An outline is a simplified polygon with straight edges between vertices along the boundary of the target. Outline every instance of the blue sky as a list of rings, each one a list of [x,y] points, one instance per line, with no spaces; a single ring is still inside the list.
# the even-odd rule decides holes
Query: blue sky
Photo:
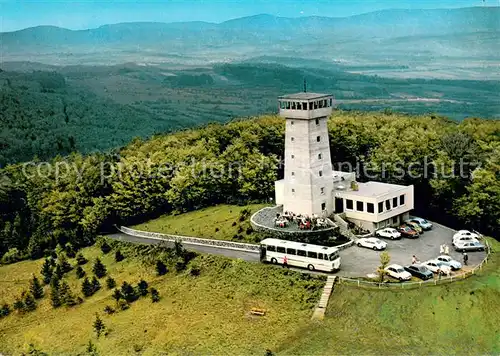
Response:
[[[326,0],[269,0],[265,1],[261,0],[192,0],[188,1],[174,0],[163,0],[135,1],[127,0],[115,1],[111,0],[105,1],[78,1],[60,0],[46,1],[0,0],[0,32],[17,30],[38,25],[53,25],[73,29],[93,28],[104,24],[124,22],[145,21],[170,22],[185,21],[197,21],[222,22],[229,19],[265,13],[281,16],[292,17],[316,15],[336,17],[341,17],[390,8],[453,8],[483,5],[483,0]],[[498,5],[500,0],[484,0],[487,5]]]

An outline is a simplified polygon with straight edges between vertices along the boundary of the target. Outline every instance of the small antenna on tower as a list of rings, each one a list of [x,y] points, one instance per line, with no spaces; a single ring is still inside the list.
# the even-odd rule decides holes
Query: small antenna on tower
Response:
[[[303,87],[303,91],[306,92],[307,92],[307,87],[306,78],[304,77]]]

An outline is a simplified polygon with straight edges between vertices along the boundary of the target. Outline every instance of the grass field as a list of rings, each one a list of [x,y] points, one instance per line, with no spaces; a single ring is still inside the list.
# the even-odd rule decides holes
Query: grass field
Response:
[[[93,341],[101,355],[120,355],[135,354],[154,355],[163,352],[176,355],[191,354],[263,354],[267,348],[274,349],[285,340],[289,333],[294,333],[308,323],[313,307],[318,299],[324,282],[320,279],[270,266],[211,256],[199,256],[190,262],[201,266],[201,275],[194,277],[185,272],[181,273],[171,272],[161,277],[156,276],[153,268],[140,263],[136,258],[130,257],[119,263],[114,262],[114,253],[103,256],[101,251],[95,247],[84,249],[83,254],[91,260],[100,256],[119,286],[124,280],[135,284],[142,278],[158,289],[162,298],[160,302],[153,304],[149,297],[134,302],[129,309],[109,316],[102,313],[105,305],[116,306],[102,279],[103,289],[76,307],[53,309],[47,297],[42,298],[36,311],[22,315],[14,313],[0,320],[0,353],[17,354],[28,351],[28,344],[34,344],[36,348],[50,354],[76,354],[84,351],[89,340]],[[27,288],[32,273],[38,273],[42,260],[25,262],[0,267],[0,301],[12,303],[16,295]],[[98,311],[109,331],[108,336],[97,339],[91,327]],[[74,292],[80,296],[80,282],[73,271],[66,277]],[[248,312],[253,307],[263,308],[267,311],[264,317],[250,316]],[[84,267],[88,275],[92,266],[90,261]]]
[[[36,311],[23,316],[14,314],[0,320],[0,351],[8,354],[26,352],[29,343],[50,354],[75,354],[83,351],[89,340],[93,341],[101,355],[134,354],[155,355],[165,353],[176,355],[199,354],[263,355],[268,348],[278,355],[381,354],[453,354],[468,355],[500,353],[500,304],[500,259],[498,253],[492,254],[490,261],[480,273],[465,280],[445,285],[400,291],[359,289],[354,287],[335,286],[324,321],[310,322],[311,311],[321,292],[322,281],[300,274],[271,266],[208,256],[199,256],[191,262],[201,267],[201,276],[194,277],[185,272],[180,273],[170,272],[165,276],[157,277],[151,269],[131,256],[119,263],[114,262],[112,252],[102,258],[112,276],[120,283],[125,280],[135,283],[142,277],[161,292],[162,300],[153,305],[148,297],[132,303],[131,309],[106,317],[102,311],[106,305],[114,306],[110,291],[103,289],[80,305],[70,309],[63,308],[53,310],[45,297]],[[42,261],[28,261],[0,267],[0,301],[11,300],[27,286],[31,273],[38,271]],[[100,313],[110,334],[97,340],[91,327],[96,312]],[[268,310],[264,317],[252,317],[247,313],[253,306]],[[85,256],[90,259],[103,254],[95,247],[84,249]],[[71,271],[68,280],[76,290],[79,283]],[[500,252],[500,243],[494,242],[494,249]],[[91,266],[87,264],[84,269],[88,272]]]
[[[161,217],[133,227],[135,229],[154,232],[165,233],[213,239],[254,242],[255,242],[256,232],[247,233],[247,230],[250,226],[249,220],[251,215],[265,206],[264,204],[255,204],[246,206],[226,205],[220,205],[190,212],[178,215],[166,215]],[[244,209],[248,209],[251,213],[242,221],[240,221],[241,214]]]

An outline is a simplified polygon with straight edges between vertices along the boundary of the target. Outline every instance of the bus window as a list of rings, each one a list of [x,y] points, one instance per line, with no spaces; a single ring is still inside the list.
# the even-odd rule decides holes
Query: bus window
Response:
[[[269,246],[268,244],[267,249],[267,251],[270,251],[275,252],[276,251],[276,247],[274,246]]]
[[[297,250],[297,255],[305,257],[306,255],[306,251],[304,250]]]
[[[317,258],[317,254],[318,253],[309,251],[307,254],[307,257],[312,258]]]
[[[335,252],[331,254],[330,255],[330,261],[333,261],[338,258],[338,254],[339,253]]]
[[[322,253],[318,253],[318,259],[324,260],[323,259],[323,254]]]
[[[328,260],[328,255],[326,254],[324,254],[324,260]]]
[[[284,253],[285,253],[285,248],[283,247],[278,247],[276,248],[277,252]]]
[[[287,254],[294,255],[296,255],[296,251],[295,249],[287,248]]]

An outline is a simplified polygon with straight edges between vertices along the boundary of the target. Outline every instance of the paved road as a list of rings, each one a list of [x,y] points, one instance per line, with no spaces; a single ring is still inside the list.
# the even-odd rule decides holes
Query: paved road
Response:
[[[235,250],[223,249],[219,247],[215,246],[206,246],[194,245],[187,243],[183,243],[183,245],[186,249],[197,252],[202,253],[212,254],[225,256],[231,258],[237,258],[252,262],[259,262],[260,260],[258,252],[248,252]],[[153,244],[158,244],[160,240],[137,237],[128,235],[121,233],[117,233],[115,234],[107,235],[107,237],[117,240],[130,242],[134,243]],[[173,246],[173,242],[167,242],[167,245]]]
[[[433,229],[425,232],[417,239],[409,239],[403,238],[400,240],[385,240],[388,245],[387,250],[391,257],[391,263],[403,265],[411,264],[412,256],[415,255],[417,259],[423,262],[438,256],[440,251],[439,246],[444,243],[448,245],[450,249],[450,254],[453,258],[462,263],[462,254],[454,251],[451,245],[452,241],[452,237],[455,231],[449,228],[434,223]],[[337,275],[348,277],[360,277],[375,272],[380,263],[380,252],[354,246],[340,252],[341,258],[341,269]],[[477,265],[483,260],[486,254],[485,252],[469,252],[469,265]]]

